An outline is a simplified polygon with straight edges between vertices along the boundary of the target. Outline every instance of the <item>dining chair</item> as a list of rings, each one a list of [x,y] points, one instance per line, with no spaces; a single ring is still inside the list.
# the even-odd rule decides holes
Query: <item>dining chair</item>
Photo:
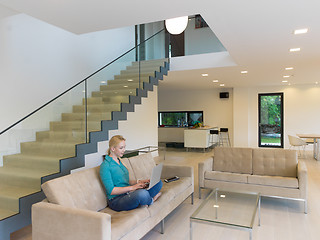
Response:
[[[290,149],[293,148],[298,148],[298,152],[299,154],[297,155],[301,157],[302,155],[300,151],[300,148],[302,148],[303,152],[303,157],[306,157],[305,153],[305,149],[306,145],[308,145],[306,141],[298,137],[293,136],[289,135],[288,135],[290,146],[291,144]]]

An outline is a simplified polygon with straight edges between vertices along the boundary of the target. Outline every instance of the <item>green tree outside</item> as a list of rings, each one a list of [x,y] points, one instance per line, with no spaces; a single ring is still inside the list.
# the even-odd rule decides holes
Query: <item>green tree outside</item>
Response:
[[[261,99],[261,124],[265,124],[276,125],[280,126],[281,122],[280,123],[281,115],[281,97],[279,96],[262,96]]]

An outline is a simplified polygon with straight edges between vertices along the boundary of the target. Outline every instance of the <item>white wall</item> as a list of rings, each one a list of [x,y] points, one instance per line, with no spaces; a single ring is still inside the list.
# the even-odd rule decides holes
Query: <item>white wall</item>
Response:
[[[320,87],[317,85],[303,85],[305,86],[261,87],[239,88],[234,88],[233,94],[234,110],[234,146],[241,146],[258,147],[258,94],[263,93],[284,92],[284,139],[285,149],[290,147],[287,135],[295,135],[301,133],[320,133],[320,109],[319,105],[320,101]],[[312,145],[307,148],[312,151]]]
[[[128,113],[126,121],[120,121],[118,126],[118,130],[113,130],[109,131],[109,139],[113,136],[118,134],[123,135],[126,139],[126,150],[132,150],[148,146],[158,146],[158,127],[157,123],[158,119],[158,87],[155,86],[153,91],[148,93],[147,98],[142,98],[141,104],[135,106],[135,111]],[[77,170],[73,170],[73,172],[81,170],[85,168],[91,168],[100,165],[102,162],[102,156],[106,154],[108,147],[108,141],[98,143],[98,152],[91,154],[85,156],[85,167]]]
[[[80,81],[99,68],[114,59],[127,50],[134,46],[134,27],[129,27],[92,33],[81,35],[76,35],[46,23],[23,14],[12,16],[0,19],[0,79],[1,83],[0,94],[0,107],[1,111],[0,130],[2,130],[59,94],[69,87]],[[79,92],[82,92],[83,87]]]
[[[199,90],[177,91],[163,90],[159,89],[159,111],[204,111],[204,124],[213,127],[225,127],[229,128],[229,133],[232,140],[233,133],[233,89],[217,89]],[[229,99],[220,99],[219,93],[223,91],[223,92],[227,91],[230,93]],[[166,139],[165,134],[160,133],[158,134],[162,136],[160,140],[165,142]],[[168,141],[173,137],[169,134],[167,137]],[[166,129],[163,131],[168,131],[171,129]],[[163,129],[159,128],[159,132]]]

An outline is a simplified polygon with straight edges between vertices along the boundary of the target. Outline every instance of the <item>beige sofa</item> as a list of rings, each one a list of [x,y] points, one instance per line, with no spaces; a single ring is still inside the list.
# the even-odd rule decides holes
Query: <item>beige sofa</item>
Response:
[[[307,213],[307,170],[305,164],[297,159],[297,151],[284,149],[258,148],[243,148],[217,147],[214,151],[214,157],[206,160],[205,162],[199,163],[198,169],[199,177],[199,198],[201,198],[201,188],[208,188],[212,189],[216,188],[233,191],[239,191],[260,192],[261,196],[277,197],[284,198],[291,198],[297,200],[304,201],[305,213]]]
[[[154,204],[148,207],[145,206],[129,211],[116,212],[107,207],[106,194],[99,177],[99,167],[85,170],[52,180],[42,184],[42,188],[47,198],[45,201],[32,205],[32,240],[88,240],[139,239],[159,223],[161,223],[161,231],[163,231],[164,222],[164,218],[185,200],[190,196],[193,204],[194,180],[192,167],[182,166],[164,165],[163,167],[162,178],[172,177],[177,175],[181,178],[177,181],[163,184],[162,195]],[[149,153],[122,160],[129,170],[130,179],[138,179],[145,178],[150,175],[152,169],[155,164],[152,155]]]

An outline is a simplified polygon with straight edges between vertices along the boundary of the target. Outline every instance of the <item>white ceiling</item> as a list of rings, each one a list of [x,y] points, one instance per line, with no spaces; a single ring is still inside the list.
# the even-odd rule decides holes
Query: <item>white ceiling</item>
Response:
[[[226,48],[238,66],[234,67],[214,68],[176,72],[172,72],[166,80],[171,82],[170,86],[175,86],[190,88],[210,88],[218,86],[212,83],[212,79],[218,79],[228,87],[232,87],[252,85],[282,85],[283,75],[293,75],[288,79],[290,84],[315,84],[318,80],[320,86],[320,0],[262,0],[258,1],[248,0],[205,0],[201,1],[177,0],[173,1],[165,0],[160,1],[144,0],[119,0],[115,1],[97,0],[8,0],[0,0],[4,7],[0,8],[0,18],[2,14],[2,9],[6,9],[5,14],[18,12],[22,12],[77,34],[90,32],[163,20],[169,18],[186,15],[201,14],[215,34]],[[301,35],[292,35],[294,29],[309,28],[309,33]],[[289,48],[300,47],[302,51],[295,53],[290,53]],[[210,74],[207,78],[200,77],[203,72]],[[295,67],[290,71],[285,71],[284,67]],[[243,70],[248,70],[248,74],[244,75],[239,72]]]

